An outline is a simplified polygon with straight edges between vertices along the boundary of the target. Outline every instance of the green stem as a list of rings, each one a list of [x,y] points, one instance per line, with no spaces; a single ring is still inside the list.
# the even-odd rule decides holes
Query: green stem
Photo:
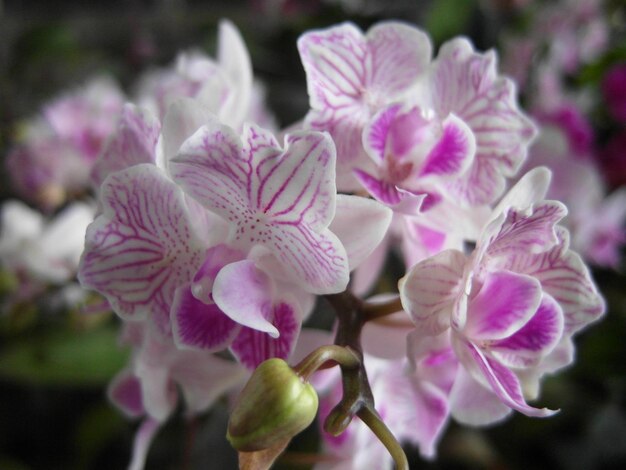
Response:
[[[395,462],[397,470],[408,470],[409,467],[406,455],[401,446],[393,434],[382,420],[376,411],[372,408],[365,406],[359,411],[357,415],[372,431],[385,446],[391,455]]]
[[[368,321],[373,320],[393,314],[402,311],[403,307],[401,302],[400,295],[384,303],[364,303],[362,309],[364,321]]]
[[[346,368],[357,368],[360,364],[359,356],[348,347],[333,345],[326,345],[318,348],[312,352],[296,365],[292,368],[304,381],[308,381],[309,377],[327,362],[332,361]]]

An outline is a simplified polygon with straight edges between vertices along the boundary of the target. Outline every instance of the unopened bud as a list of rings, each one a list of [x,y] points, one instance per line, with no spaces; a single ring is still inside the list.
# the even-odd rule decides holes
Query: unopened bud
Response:
[[[273,358],[265,361],[258,366],[239,396],[229,421],[227,438],[235,449],[246,452],[256,451],[268,448],[294,436],[309,426],[316,416],[318,405],[318,399],[315,389],[309,384],[304,382],[283,359]]]

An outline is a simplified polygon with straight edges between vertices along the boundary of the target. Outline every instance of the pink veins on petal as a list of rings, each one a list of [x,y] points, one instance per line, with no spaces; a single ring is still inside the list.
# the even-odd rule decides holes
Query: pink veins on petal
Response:
[[[307,126],[314,129],[328,131],[336,142],[338,157],[338,179],[341,188],[355,183],[345,179],[353,176],[349,173],[355,163],[368,160],[361,145],[361,134],[369,118],[381,107],[393,101],[408,90],[430,61],[431,47],[428,37],[421,31],[398,22],[383,22],[370,29],[365,35],[353,24],[347,23],[323,30],[308,32],[299,38],[298,47],[307,76],[307,83],[311,109],[305,120]]]
[[[495,54],[491,51],[485,54],[476,53],[468,40],[460,38],[446,42],[441,48],[430,78],[430,84],[434,107],[438,115],[442,117],[452,113],[462,119],[471,129],[476,139],[476,157],[464,177],[451,185],[450,189],[471,205],[475,205],[493,202],[505,189],[505,177],[511,177],[516,173],[526,157],[528,148],[536,133],[534,125],[517,107],[515,85],[509,79],[497,75]]]
[[[183,193],[152,164],[143,164],[111,175],[103,182],[101,197],[104,212],[87,228],[86,245],[79,269],[79,280],[84,287],[98,291],[107,298],[117,313],[124,318],[140,319],[150,314],[162,331],[169,332],[169,314],[176,288],[182,284],[189,282],[202,261],[206,247],[194,237]]]
[[[348,280],[348,265],[345,250],[337,238],[327,228],[335,214],[335,152],[330,136],[318,132],[302,131],[286,136],[286,148],[282,150],[271,133],[256,126],[246,126],[243,132],[243,144],[232,129],[215,122],[203,127],[184,143],[170,167],[173,177],[185,191],[207,208],[226,219],[231,225],[230,241],[234,247],[246,250],[258,245],[266,247],[299,284],[311,293],[329,293],[344,290]]]
[[[273,338],[267,333],[250,328],[243,328],[231,345],[231,350],[242,364],[251,369],[255,369],[264,360],[274,357],[287,359],[292,351],[300,332],[301,323],[297,316],[293,306],[285,302],[278,302],[273,308],[271,321],[281,334],[278,338]]]

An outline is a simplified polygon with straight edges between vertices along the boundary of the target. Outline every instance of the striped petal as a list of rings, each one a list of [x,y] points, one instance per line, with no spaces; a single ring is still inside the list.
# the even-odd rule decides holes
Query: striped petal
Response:
[[[515,85],[508,79],[497,75],[495,54],[491,51],[485,54],[477,54],[467,39],[453,39],[441,47],[430,78],[430,88],[433,95],[432,103],[440,117],[453,113],[464,121],[471,129],[476,139],[476,158],[467,173],[458,181],[450,186],[450,190],[463,200],[472,205],[492,203],[505,189],[505,178],[515,174],[526,157],[528,148],[536,133],[535,125],[517,108]]]
[[[404,308],[411,317],[418,329],[429,335],[438,335],[450,327],[454,303],[460,292],[466,259],[464,254],[456,250],[446,250],[413,266],[407,275],[400,281],[399,285],[402,304]]]
[[[294,348],[300,332],[301,324],[298,311],[295,303],[279,302],[273,306],[269,319],[279,333],[279,337],[275,338],[263,332],[250,328],[243,328],[231,346],[231,350],[238,360],[249,369],[254,370],[259,364],[267,359],[275,357],[287,360]]]
[[[170,166],[174,178],[185,191],[206,207],[225,218],[231,224],[231,243],[236,247],[247,251],[257,245],[264,246],[274,255],[293,280],[311,293],[319,294],[343,291],[348,283],[348,262],[344,247],[327,228],[334,216],[336,191],[334,179],[335,152],[332,142],[327,135],[315,132],[303,131],[286,136],[286,150],[280,148],[271,133],[255,126],[245,127],[243,145],[229,129],[216,123],[204,127],[187,140]]]
[[[108,175],[126,168],[143,163],[154,163],[156,158],[156,147],[161,127],[158,119],[149,112],[128,102],[124,107],[116,130],[112,137],[107,141],[100,155],[92,168],[91,177],[93,183],[98,189]]]
[[[347,23],[324,30],[312,31],[300,37],[298,47],[307,77],[307,83],[311,109],[305,120],[305,125],[310,128],[329,132],[337,146],[337,170],[338,186],[345,190],[358,188],[352,174],[354,166],[364,167],[369,160],[362,146],[363,129],[373,114],[381,107],[397,98],[408,90],[430,61],[431,47],[428,37],[417,29],[398,22],[383,22],[374,27],[365,35],[353,24]]]
[[[541,300],[541,288],[539,282],[532,277],[505,271],[497,271],[486,275],[478,294],[470,298],[468,306],[467,319],[463,331],[464,335],[475,340],[497,340],[506,338],[515,333],[528,323],[537,310]]]
[[[489,347],[490,354],[501,363],[509,367],[525,368],[536,365],[555,348],[562,337],[563,329],[563,313],[558,304],[548,295],[544,295],[540,305],[533,317],[519,330],[509,337],[492,343]]]
[[[213,302],[206,304],[195,298],[188,285],[178,289],[174,298],[172,310],[172,326],[174,341],[178,347],[183,348],[211,351],[219,351],[228,347],[240,329],[239,325],[221,311],[217,305]]]
[[[175,291],[178,287],[189,282],[202,261],[206,247],[194,234],[183,193],[153,164],[143,164],[114,174],[105,180],[101,190],[101,200],[103,212],[87,229],[85,250],[79,269],[79,279],[83,287],[98,291],[107,298],[113,308],[121,317],[135,320],[150,315],[162,331],[169,332],[169,314]]]
[[[471,375],[482,384],[490,388],[503,404],[528,416],[535,417],[544,417],[552,415],[557,412],[546,408],[537,409],[527,404],[523,396],[521,386],[518,378],[512,371],[497,361],[489,358],[475,345],[457,338],[452,343],[459,360]]]
[[[530,253],[521,251],[510,255],[506,262],[506,268],[521,273],[532,276],[540,281],[543,290],[547,293],[559,304],[563,311],[566,333],[572,334],[600,318],[606,309],[605,303],[598,291],[591,277],[589,270],[582,260],[579,255],[569,250],[569,235],[566,229],[557,226],[556,231],[558,243],[551,249],[542,253]]]

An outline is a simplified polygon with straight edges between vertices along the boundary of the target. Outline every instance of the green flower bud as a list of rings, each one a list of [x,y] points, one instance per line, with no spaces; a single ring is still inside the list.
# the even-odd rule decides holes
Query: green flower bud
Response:
[[[315,389],[309,384],[304,382],[283,359],[273,358],[265,361],[258,366],[238,398],[229,421],[227,438],[235,449],[246,452],[256,451],[268,448],[280,442],[291,438],[306,428],[315,418],[318,407],[318,399]]]

